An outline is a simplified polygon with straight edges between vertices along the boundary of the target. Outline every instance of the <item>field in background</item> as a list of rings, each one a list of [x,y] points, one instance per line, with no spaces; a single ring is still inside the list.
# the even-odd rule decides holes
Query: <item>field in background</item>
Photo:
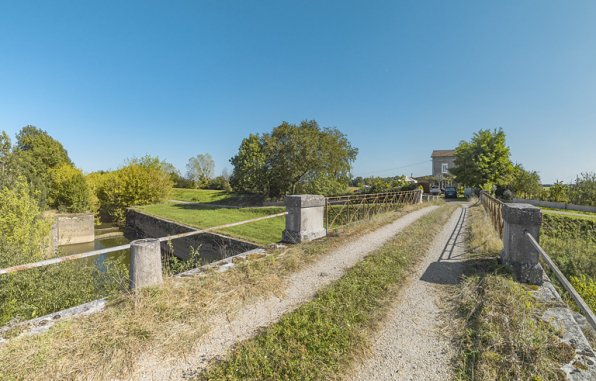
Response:
[[[221,190],[193,189],[174,188],[170,198],[174,200],[202,203],[225,205],[252,206],[261,206],[261,196],[256,194],[228,192]]]
[[[233,209],[173,203],[143,206],[134,208],[138,211],[198,228],[203,229],[252,219],[269,215],[285,212],[285,207],[259,208],[247,208]],[[285,219],[283,216],[255,222],[229,228],[218,230],[218,233],[240,238],[260,245],[264,245],[280,241],[282,233],[285,227]]]

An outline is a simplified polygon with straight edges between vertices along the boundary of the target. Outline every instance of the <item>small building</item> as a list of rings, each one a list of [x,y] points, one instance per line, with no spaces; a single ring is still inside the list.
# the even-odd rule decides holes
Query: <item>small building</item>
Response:
[[[449,169],[455,167],[454,160],[455,162],[455,150],[433,150],[431,155],[432,163],[432,175],[435,176],[438,174],[449,174]]]
[[[452,175],[450,174],[449,170],[455,167],[455,150],[433,150],[431,155],[432,163],[432,175],[435,179],[435,184],[439,185],[441,188],[445,188],[447,186],[454,186],[455,182]]]

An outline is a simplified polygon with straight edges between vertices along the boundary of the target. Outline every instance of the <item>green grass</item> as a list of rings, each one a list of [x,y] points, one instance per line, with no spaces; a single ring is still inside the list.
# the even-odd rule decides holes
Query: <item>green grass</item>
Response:
[[[279,322],[268,327],[255,338],[241,343],[231,350],[226,361],[215,363],[209,372],[198,376],[203,380],[318,380],[338,378],[338,374],[345,373],[351,364],[366,347],[370,332],[379,326],[379,322],[389,310],[390,301],[398,292],[399,288],[414,265],[429,249],[435,238],[457,206],[444,206],[423,217],[348,271],[342,278],[320,292],[315,299],[281,318]]]
[[[137,207],[135,209],[145,213],[202,229],[233,223],[284,212],[285,208],[281,207],[267,208],[247,208],[233,209],[173,203],[167,203]],[[280,241],[285,225],[285,220],[283,216],[255,222],[215,231],[229,236],[241,238],[260,245],[264,245]]]
[[[243,193],[228,192],[221,190],[191,189],[174,188],[172,193],[170,199],[182,201],[202,203],[221,205],[255,206],[261,206],[261,200],[260,195],[255,194]]]
[[[540,207],[541,210],[545,213],[549,213],[554,211],[558,211],[563,212],[574,214],[574,216],[570,216],[570,217],[581,218],[595,218],[593,217],[582,217],[582,215],[589,216],[596,216],[596,213],[584,212],[574,211],[561,209],[549,208],[544,208]],[[557,214],[555,213],[550,213],[553,214]]]
[[[489,218],[479,203],[469,209],[467,244],[469,255],[468,267],[457,292],[453,298],[453,311],[460,317],[451,320],[452,330],[459,348],[455,380],[558,380],[565,379],[559,366],[570,362],[575,356],[574,349],[557,338],[558,332],[549,323],[539,319],[546,307],[530,294],[531,286],[521,284],[513,280],[507,268],[497,263],[502,243]]]

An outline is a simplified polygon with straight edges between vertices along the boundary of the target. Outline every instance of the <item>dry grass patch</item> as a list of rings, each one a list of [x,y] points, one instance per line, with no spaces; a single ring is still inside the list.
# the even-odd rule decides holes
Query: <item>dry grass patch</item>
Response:
[[[496,261],[503,244],[494,229],[489,218],[479,203],[470,208],[468,227],[468,246],[470,250],[470,264],[454,299],[454,313],[459,316],[453,327],[459,347],[460,354],[456,360],[457,374],[456,378],[462,380],[564,380],[564,373],[558,368],[560,364],[569,362],[575,356],[575,350],[555,337],[557,333],[550,324],[540,319],[546,307],[528,293],[530,286],[513,281],[509,272]]]
[[[408,207],[395,212],[379,215],[344,228],[336,229],[327,238],[279,250],[265,260],[247,262],[225,273],[213,272],[204,277],[188,278],[167,278],[162,286],[146,289],[113,297],[104,312],[59,323],[44,334],[33,336],[25,335],[0,345],[0,380],[26,379],[30,380],[69,379],[99,380],[129,378],[136,370],[135,365],[144,356],[154,356],[160,359],[176,358],[190,352],[202,336],[209,331],[209,317],[224,314],[232,314],[243,305],[261,296],[283,291],[283,278],[291,273],[320,258],[331,250],[389,223],[406,214],[429,204]]]

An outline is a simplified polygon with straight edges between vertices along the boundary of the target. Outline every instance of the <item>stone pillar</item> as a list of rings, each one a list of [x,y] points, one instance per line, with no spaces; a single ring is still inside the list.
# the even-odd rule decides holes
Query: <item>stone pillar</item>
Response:
[[[282,242],[293,243],[299,243],[309,241],[326,236],[326,231],[324,227],[324,215],[325,197],[320,195],[292,195],[285,197],[284,203],[288,213],[286,216],[286,228],[283,232],[282,237]]]
[[[161,254],[160,243],[158,239],[148,238],[150,239],[144,239],[132,241],[130,245],[130,264],[129,273],[131,290],[159,284],[163,283],[162,272]]]
[[[501,253],[501,259],[503,263],[509,266],[519,282],[541,285],[543,282],[543,270],[539,262],[539,253],[532,245],[530,241],[525,235],[526,230],[539,242],[539,235],[542,218],[542,214],[540,209],[529,204],[509,204],[504,204],[502,208],[502,214],[504,221],[503,243],[504,247]]]

